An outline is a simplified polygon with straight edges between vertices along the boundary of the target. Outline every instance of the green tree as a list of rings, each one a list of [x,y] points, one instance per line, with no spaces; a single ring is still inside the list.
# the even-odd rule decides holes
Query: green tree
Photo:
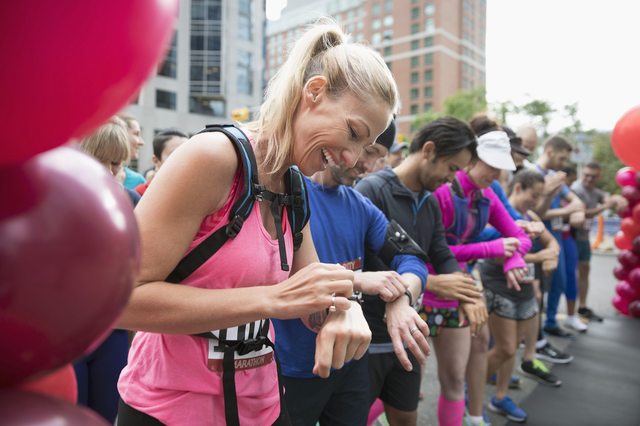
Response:
[[[593,154],[592,159],[600,163],[602,170],[602,174],[599,185],[601,189],[610,193],[619,192],[620,188],[616,185],[615,176],[617,171],[624,166],[614,153],[611,147],[611,134],[607,132],[601,132],[593,130],[586,133],[587,138],[587,142],[591,145]]]
[[[417,116],[412,123],[412,131],[417,130],[429,122],[441,116],[452,116],[458,118],[463,121],[468,122],[476,113],[487,111],[486,92],[485,87],[481,87],[468,91],[460,91],[446,98],[443,103],[443,107],[441,112],[431,111],[426,112]]]
[[[530,117],[539,127],[542,131],[543,139],[549,136],[547,129],[553,114],[557,111],[548,101],[534,99],[518,108],[521,112]]]
[[[571,121],[571,124],[560,132],[568,135],[579,134],[583,132],[583,128],[582,123],[577,117],[578,111],[578,104],[576,101],[575,103],[563,106],[564,116]]]
[[[491,105],[490,108],[501,124],[502,123],[507,123],[507,119],[509,114],[515,114],[519,112],[519,107],[511,101],[502,101]]]

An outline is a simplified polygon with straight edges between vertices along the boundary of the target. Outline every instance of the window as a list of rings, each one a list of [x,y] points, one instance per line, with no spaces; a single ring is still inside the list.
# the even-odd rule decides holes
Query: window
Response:
[[[175,31],[170,44],[169,49],[163,63],[158,67],[158,75],[172,78],[176,78],[177,66],[177,51],[176,44],[177,34]]]
[[[384,48],[383,55],[384,56],[390,56],[392,53],[392,48],[391,46],[387,46]]]
[[[253,84],[252,55],[251,53],[239,49],[237,52],[237,85],[236,89],[239,94],[249,95],[253,95]]]
[[[419,90],[416,88],[412,88],[410,91],[410,99],[412,100],[416,100],[419,96]]]
[[[374,3],[372,6],[372,14],[373,16],[377,16],[380,15],[381,8],[379,3]]]
[[[420,16],[420,11],[418,7],[413,7],[411,11],[411,19],[418,19]]]
[[[418,83],[419,79],[418,74],[418,72],[412,72],[411,75],[411,83],[413,84]]]
[[[376,19],[372,21],[372,28],[373,30],[377,30],[381,28],[381,21],[380,19]]]
[[[190,95],[189,110],[191,113],[195,113],[212,116],[223,117],[225,116],[225,100],[206,98],[208,97],[201,97],[192,95],[191,97]]]
[[[423,108],[423,112],[428,112],[432,110],[432,103],[428,102],[424,104]]]
[[[384,11],[388,13],[392,12],[393,10],[393,0],[385,0],[384,5]]]
[[[433,37],[429,36],[431,37],[426,37],[424,40],[424,45],[425,47],[429,47],[433,46]]]
[[[429,3],[425,5],[424,10],[426,16],[433,16],[435,12],[435,5]]]
[[[411,42],[411,50],[418,50],[419,46],[419,42],[418,40],[414,40],[412,41]]]
[[[431,18],[430,18],[425,21],[425,32],[430,33],[435,31],[435,24],[433,19]]]
[[[394,20],[393,17],[394,16],[389,15],[385,17],[383,21],[384,26],[388,27],[393,25]]]
[[[388,29],[383,32],[383,40],[387,41],[391,41],[393,38],[393,31],[392,29]]]
[[[424,55],[424,65],[432,65],[433,63],[433,55],[432,53],[428,53]]]
[[[415,56],[413,57],[411,57],[411,67],[414,68],[418,66],[419,64],[419,58]]]
[[[413,23],[415,24],[411,24],[411,28],[410,32],[411,34],[415,34],[419,32],[419,24],[417,23]]]
[[[432,98],[433,96],[433,90],[432,86],[425,86],[423,92],[424,98]]]
[[[424,73],[424,81],[425,81],[429,82],[433,80],[433,71],[431,70],[425,70]]]
[[[410,106],[410,113],[411,115],[415,115],[418,114],[418,105],[414,104]]]
[[[252,31],[251,0],[239,0],[238,5],[238,37],[243,40],[252,41]]]
[[[382,38],[380,33],[378,32],[379,33],[374,33],[371,40],[373,45],[377,45],[381,43]]]
[[[156,90],[156,107],[174,110],[176,109],[176,93],[162,90]]]

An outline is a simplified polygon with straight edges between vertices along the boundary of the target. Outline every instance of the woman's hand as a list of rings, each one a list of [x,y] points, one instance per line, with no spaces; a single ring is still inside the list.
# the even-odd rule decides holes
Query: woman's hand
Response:
[[[354,272],[339,265],[316,263],[311,263],[281,283],[268,287],[270,297],[268,301],[272,307],[269,317],[281,319],[289,319],[306,317],[313,313],[325,310],[333,306],[339,311],[350,310],[351,304],[347,297],[351,296],[353,291]]]
[[[471,276],[460,273],[453,274],[431,275],[428,278],[428,289],[439,297],[447,299],[456,300],[463,302],[472,303],[482,297],[482,292],[477,287],[475,282]]]
[[[388,302],[395,300],[404,293],[408,286],[397,272],[393,271],[379,271],[375,272],[363,272],[355,274],[354,283],[355,289],[360,291],[365,294],[370,295],[378,295],[383,301]]]
[[[465,318],[469,320],[471,331],[471,335],[475,337],[483,324],[488,320],[488,314],[484,300],[480,299],[472,303],[460,303],[459,320],[460,324],[464,323]]]
[[[520,245],[520,241],[516,238],[510,237],[506,238],[503,238],[504,256],[504,257],[508,258],[512,256],[518,249]]]
[[[426,339],[429,334],[429,329],[426,323],[418,314],[413,307],[409,306],[407,297],[400,297],[394,301],[386,304],[386,320],[387,328],[393,344],[395,354],[406,371],[412,371],[413,367],[405,349],[405,345],[415,356],[420,363],[424,364],[428,355],[430,354],[430,348]]]
[[[365,319],[360,306],[357,302],[346,301],[353,305],[350,309],[333,312],[329,314],[324,324],[318,333],[316,340],[315,362],[313,373],[323,378],[329,377],[331,368],[339,369],[343,367],[344,363],[354,359],[360,359],[367,351],[371,338],[371,332]]]

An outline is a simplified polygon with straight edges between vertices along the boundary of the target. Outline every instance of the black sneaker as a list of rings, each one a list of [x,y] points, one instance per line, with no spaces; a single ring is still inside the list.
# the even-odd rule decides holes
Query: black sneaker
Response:
[[[558,326],[553,327],[549,327],[545,326],[543,329],[545,334],[563,338],[575,338],[574,334],[571,333],[565,330]]]
[[[586,308],[579,308],[578,310],[578,314],[588,320],[591,321],[599,322],[603,322],[604,318],[596,314],[589,308],[584,307]]]
[[[547,367],[540,360],[534,359],[531,361],[523,361],[520,366],[519,371],[525,375],[532,378],[540,383],[551,386],[558,387],[562,384],[561,380],[551,373]]]
[[[536,349],[536,357],[543,360],[553,363],[560,364],[566,364],[571,362],[574,358],[573,356],[563,352],[555,348],[549,343],[547,342],[545,346],[541,348]]]

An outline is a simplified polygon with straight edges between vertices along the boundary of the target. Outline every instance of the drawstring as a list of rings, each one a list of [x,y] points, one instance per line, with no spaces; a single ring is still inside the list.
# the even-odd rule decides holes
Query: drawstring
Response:
[[[282,227],[282,220],[281,207],[289,204],[290,197],[283,194],[279,194],[266,190],[264,186],[259,185],[255,188],[256,198],[259,201],[267,200],[271,202],[271,211],[274,221],[278,243],[281,265],[281,269],[284,271],[289,271],[290,269],[287,261],[285,244],[284,239],[284,233]]]

